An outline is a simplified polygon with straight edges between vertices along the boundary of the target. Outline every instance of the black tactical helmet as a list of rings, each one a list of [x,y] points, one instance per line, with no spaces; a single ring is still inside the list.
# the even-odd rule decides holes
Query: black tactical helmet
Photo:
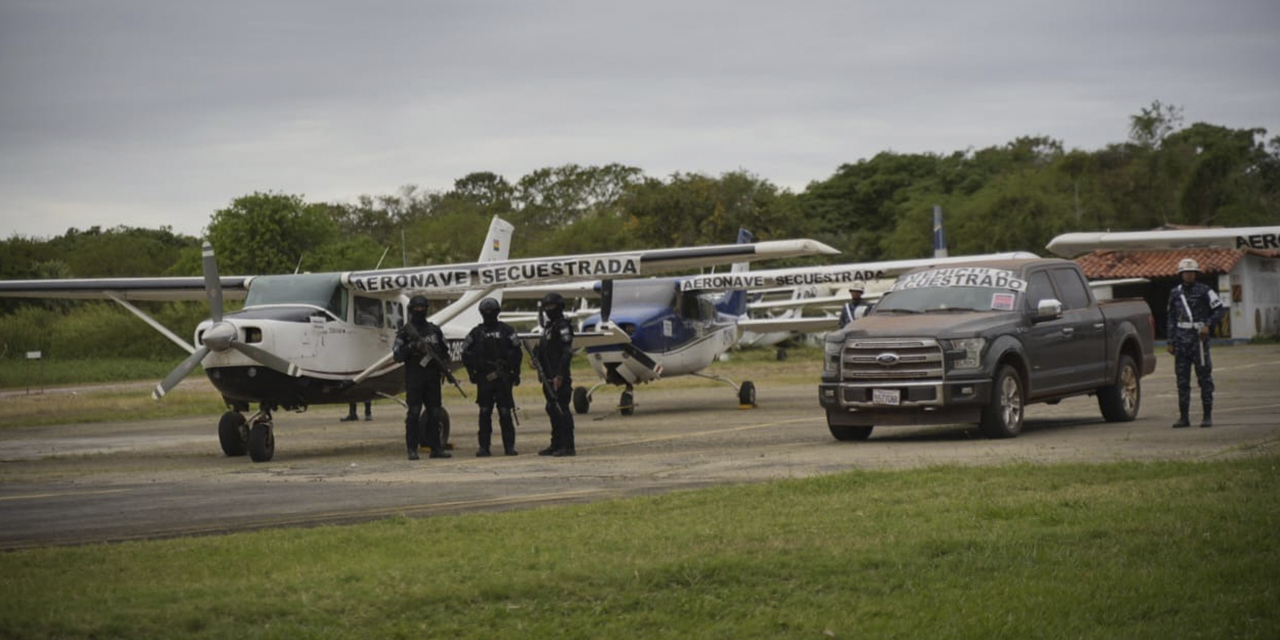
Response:
[[[420,307],[424,313],[429,305],[427,298],[421,295],[416,295],[410,300],[409,307],[410,311],[413,312]]]
[[[492,298],[484,298],[479,304],[479,312],[486,321],[495,320],[501,311],[501,306],[499,302]]]
[[[556,292],[549,292],[542,297],[541,302],[541,307],[544,312],[558,312],[563,310],[564,304],[564,300],[562,295]]]

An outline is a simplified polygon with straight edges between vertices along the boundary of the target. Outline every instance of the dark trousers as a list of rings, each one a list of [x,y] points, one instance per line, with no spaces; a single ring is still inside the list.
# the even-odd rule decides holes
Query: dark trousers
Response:
[[[550,419],[552,427],[550,448],[554,449],[575,450],[574,433],[574,421],[571,409],[572,391],[571,380],[565,379],[559,390],[553,393],[549,383],[543,385],[546,412]]]
[[[479,407],[479,423],[478,443],[480,449],[487,450],[491,447],[492,429],[492,415],[495,404],[498,409],[501,434],[504,451],[514,451],[516,437],[513,416],[513,411],[515,406],[511,384],[504,380],[495,380],[491,381],[482,379],[477,385],[477,398],[476,402]]]
[[[440,415],[442,404],[440,377],[428,377],[424,382],[406,385],[406,400],[408,407],[405,423],[405,439],[408,450],[416,452],[419,446],[429,447],[434,453],[443,451],[440,430]]]
[[[1189,409],[1190,399],[1190,384],[1191,370],[1194,366],[1200,392],[1203,408],[1207,411],[1212,409],[1214,387],[1209,341],[1198,339],[1198,331],[1178,329],[1174,338],[1175,358],[1175,371],[1177,383],[1179,410],[1182,415],[1186,415]],[[1201,361],[1201,348],[1203,352],[1203,365]]]

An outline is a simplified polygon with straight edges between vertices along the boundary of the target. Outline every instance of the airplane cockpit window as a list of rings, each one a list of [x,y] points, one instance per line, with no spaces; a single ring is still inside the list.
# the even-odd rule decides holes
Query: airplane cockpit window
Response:
[[[715,304],[708,293],[687,292],[682,294],[680,315],[689,320],[708,321],[714,319],[716,315]]]
[[[670,280],[654,280],[619,281],[614,283],[613,300],[614,305],[633,304],[648,304],[669,307],[675,306],[676,289]]]
[[[341,285],[338,274],[293,274],[283,275],[256,276],[251,280],[244,307],[264,305],[308,305],[322,308],[339,318],[345,318],[348,304],[348,291]]]
[[[354,320],[357,325],[363,326],[376,327],[382,327],[383,317],[382,301],[378,299],[359,296],[354,297],[355,316]]]

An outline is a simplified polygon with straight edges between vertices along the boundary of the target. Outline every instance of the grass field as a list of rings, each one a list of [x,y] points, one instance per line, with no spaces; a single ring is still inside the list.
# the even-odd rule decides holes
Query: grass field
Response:
[[[0,638],[973,638],[1275,639],[1280,632],[1280,457],[1213,462],[972,468],[946,467],[909,471],[861,471],[817,478],[522,511],[413,519],[398,517],[359,526],[284,529],[219,536],[0,553]]]

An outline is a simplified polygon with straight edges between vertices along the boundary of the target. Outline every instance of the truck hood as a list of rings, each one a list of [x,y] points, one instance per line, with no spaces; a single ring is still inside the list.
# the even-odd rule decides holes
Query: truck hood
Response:
[[[995,328],[1015,324],[1021,320],[1018,313],[990,311],[985,312],[929,313],[930,314],[873,313],[849,324],[844,331],[844,337],[861,337],[872,335],[877,338],[890,337],[911,337],[926,336],[944,339],[977,336]]]

